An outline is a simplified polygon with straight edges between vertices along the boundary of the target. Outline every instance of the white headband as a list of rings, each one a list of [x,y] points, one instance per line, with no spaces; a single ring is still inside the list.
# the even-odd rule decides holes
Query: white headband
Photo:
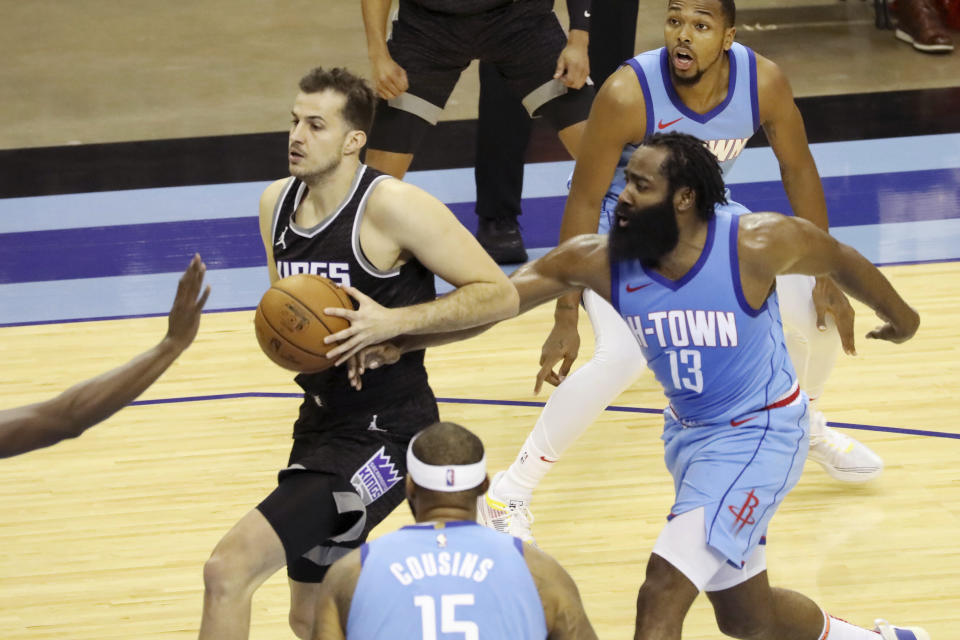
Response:
[[[426,489],[441,492],[455,492],[475,488],[483,482],[486,476],[486,458],[485,453],[479,462],[462,465],[431,465],[423,462],[416,457],[413,451],[413,444],[416,439],[416,435],[411,441],[407,453],[406,461],[408,474],[417,485]]]

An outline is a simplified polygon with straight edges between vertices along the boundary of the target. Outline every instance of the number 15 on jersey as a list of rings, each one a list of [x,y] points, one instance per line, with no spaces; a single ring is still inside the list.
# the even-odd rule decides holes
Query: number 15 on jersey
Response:
[[[462,634],[463,640],[479,640],[479,628],[475,622],[464,620],[458,620],[456,608],[460,606],[469,606],[474,604],[474,594],[470,593],[463,594],[445,594],[440,597],[440,633],[447,634]],[[419,595],[414,597],[414,605],[420,608],[422,625],[422,640],[438,640],[436,597],[428,595]]]

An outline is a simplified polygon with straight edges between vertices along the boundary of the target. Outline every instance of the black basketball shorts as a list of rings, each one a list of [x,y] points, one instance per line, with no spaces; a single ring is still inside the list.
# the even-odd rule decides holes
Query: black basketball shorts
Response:
[[[370,410],[345,412],[321,407],[309,395],[301,407],[288,467],[279,473],[279,487],[258,506],[285,545],[289,578],[302,582],[320,582],[332,563],[364,542],[371,529],[403,502],[406,450],[413,435],[439,420],[436,400],[428,388],[400,401]]]

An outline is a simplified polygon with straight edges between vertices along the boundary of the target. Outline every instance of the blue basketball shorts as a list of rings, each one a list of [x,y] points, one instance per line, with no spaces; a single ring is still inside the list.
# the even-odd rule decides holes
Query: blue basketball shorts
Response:
[[[665,425],[662,437],[665,443],[665,462],[674,479],[675,501],[671,510],[671,517],[703,507],[706,544],[725,556],[729,564],[736,568],[742,567],[765,534],[771,518],[786,495],[798,483],[809,448],[808,399],[801,392],[788,405],[756,412],[758,418],[736,427],[728,423],[684,428],[669,407],[665,411]]]

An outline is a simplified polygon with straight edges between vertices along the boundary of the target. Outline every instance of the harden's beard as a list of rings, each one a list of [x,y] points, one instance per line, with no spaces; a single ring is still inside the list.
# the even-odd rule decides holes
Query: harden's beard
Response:
[[[615,210],[615,222],[609,233],[609,251],[612,261],[639,260],[645,267],[656,267],[664,256],[676,247],[679,239],[679,230],[673,205],[673,198],[668,195],[662,202],[645,208],[632,207],[622,202],[617,203]],[[621,220],[626,221],[626,225],[621,225]]]

